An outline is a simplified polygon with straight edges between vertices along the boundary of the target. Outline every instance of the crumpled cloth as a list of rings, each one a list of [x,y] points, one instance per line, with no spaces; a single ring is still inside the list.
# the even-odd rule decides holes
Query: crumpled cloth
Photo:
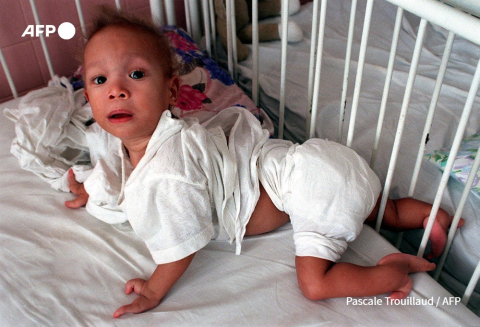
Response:
[[[4,110],[5,116],[14,122],[16,137],[12,140],[11,153],[18,158],[21,168],[32,172],[50,184],[52,188],[66,192],[69,192],[67,173],[69,169],[73,168],[77,181],[82,182],[87,178],[91,171],[89,149],[86,134],[87,124],[92,118],[91,108],[85,105],[86,101],[82,90],[74,91],[67,78],[55,76],[49,83],[47,87],[30,92],[21,99],[18,108]]]

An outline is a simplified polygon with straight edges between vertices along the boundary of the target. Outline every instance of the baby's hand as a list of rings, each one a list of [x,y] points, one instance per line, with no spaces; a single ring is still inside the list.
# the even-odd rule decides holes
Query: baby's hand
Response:
[[[79,208],[86,205],[89,196],[85,189],[83,183],[79,183],[76,181],[74,173],[72,169],[71,168],[68,172],[68,176],[69,188],[71,192],[78,196],[73,200],[64,202],[66,207],[74,209]]]
[[[126,313],[140,313],[151,309],[159,305],[162,298],[158,299],[153,291],[149,289],[148,285],[148,281],[139,278],[137,279],[132,279],[126,283],[125,292],[126,294],[130,294],[134,292],[140,296],[131,303],[132,304],[125,305],[117,309],[113,315],[114,318],[117,318],[121,316]]]
[[[401,253],[393,253],[380,259],[377,264],[378,266],[385,265],[393,265],[404,271],[408,274],[418,272],[422,272],[429,271],[435,269],[435,264],[428,261],[422,258],[415,256],[407,254]],[[389,297],[393,299],[401,299],[406,297],[409,293],[412,287],[412,281],[409,276],[406,283],[398,289],[392,292]]]

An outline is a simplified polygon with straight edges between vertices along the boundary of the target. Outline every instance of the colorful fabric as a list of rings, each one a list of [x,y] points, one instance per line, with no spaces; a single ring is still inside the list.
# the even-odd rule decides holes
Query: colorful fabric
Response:
[[[471,171],[480,143],[480,131],[474,135],[463,140],[456,156],[451,175],[454,178],[465,184]],[[444,170],[450,155],[450,148],[442,148],[444,149],[437,150],[432,154],[425,155],[426,159],[433,163],[442,170]],[[473,182],[472,191],[480,196],[480,185],[479,181],[480,177],[480,169],[479,169]]]

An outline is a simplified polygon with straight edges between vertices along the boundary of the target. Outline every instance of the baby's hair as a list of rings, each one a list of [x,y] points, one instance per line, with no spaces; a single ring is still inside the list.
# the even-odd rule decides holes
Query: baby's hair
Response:
[[[160,30],[160,28],[151,21],[120,10],[120,11],[108,6],[103,5],[97,7],[97,12],[92,21],[92,23],[85,36],[86,42],[85,46],[92,37],[105,28],[112,26],[116,26],[138,31],[147,35],[153,39],[152,46],[156,46],[159,54],[158,59],[162,66],[167,77],[172,77],[175,73],[177,67],[173,52],[170,47],[169,42]]]

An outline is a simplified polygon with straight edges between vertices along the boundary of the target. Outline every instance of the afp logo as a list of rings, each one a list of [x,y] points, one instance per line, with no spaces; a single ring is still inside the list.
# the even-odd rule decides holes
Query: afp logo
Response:
[[[39,37],[42,33],[47,37],[56,32],[56,27],[53,25],[28,25],[21,37],[28,35],[32,37]],[[71,39],[75,34],[76,31],[74,25],[68,22],[63,22],[65,23],[60,24],[58,28],[58,34],[62,39],[67,40]]]

